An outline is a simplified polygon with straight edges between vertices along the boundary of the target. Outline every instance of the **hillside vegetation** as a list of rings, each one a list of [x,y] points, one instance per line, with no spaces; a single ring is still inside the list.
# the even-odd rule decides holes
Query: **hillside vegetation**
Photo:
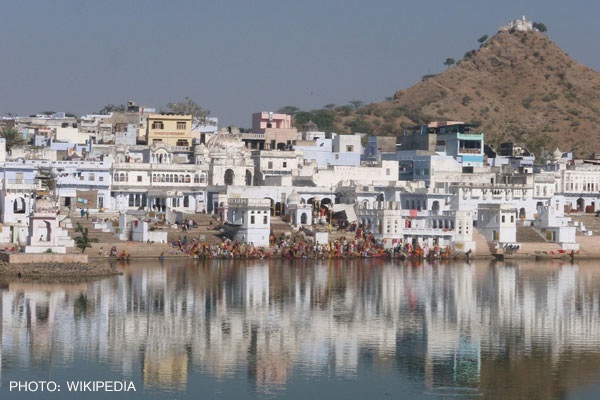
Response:
[[[480,124],[488,143],[496,145],[505,141],[512,141],[526,146],[537,153],[544,149],[551,151],[557,147],[564,151],[573,151],[577,157],[590,157],[596,152],[600,157],[600,133],[597,128],[600,117],[600,74],[574,61],[542,32],[500,31],[476,50],[468,51],[463,59],[440,74],[427,77],[410,88],[396,91],[393,100],[356,107],[346,106],[319,111],[330,116],[332,129],[342,133],[365,132],[381,135],[401,135],[406,128],[436,120],[455,120]]]

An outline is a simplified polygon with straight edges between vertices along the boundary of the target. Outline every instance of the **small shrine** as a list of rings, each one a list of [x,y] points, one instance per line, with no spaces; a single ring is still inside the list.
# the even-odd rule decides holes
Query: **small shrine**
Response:
[[[44,197],[36,198],[33,208],[33,211],[29,218],[29,228],[27,244],[24,248],[24,253],[55,253],[62,254],[66,253],[66,247],[74,247],[74,241],[68,235],[67,231],[59,227],[59,216],[57,212],[57,208],[51,200]]]

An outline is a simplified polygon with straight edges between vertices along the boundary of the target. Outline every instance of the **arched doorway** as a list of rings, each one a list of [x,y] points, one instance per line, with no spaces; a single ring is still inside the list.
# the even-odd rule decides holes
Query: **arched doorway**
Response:
[[[435,200],[432,204],[432,211],[436,211],[436,212],[440,210],[440,206],[439,201]]]
[[[585,200],[583,198],[579,198],[577,201],[577,210],[579,211],[583,211],[584,209],[585,204]]]
[[[26,211],[26,206],[25,199],[21,197],[20,198],[16,198],[14,201],[13,208],[13,213],[18,214],[24,214]]]
[[[306,213],[303,212],[301,215],[300,222],[302,224],[307,224],[307,218],[308,218]]]
[[[251,186],[252,184],[252,173],[248,170],[246,170],[245,182],[246,186]]]
[[[234,173],[232,169],[228,169],[225,171],[224,178],[224,184],[228,186],[231,185],[233,185],[234,179]]]

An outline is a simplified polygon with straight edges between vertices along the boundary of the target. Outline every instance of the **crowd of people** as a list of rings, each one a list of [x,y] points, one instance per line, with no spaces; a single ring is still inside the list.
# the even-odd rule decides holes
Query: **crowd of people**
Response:
[[[449,258],[455,256],[448,247],[442,248],[436,245],[432,246],[423,246],[399,240],[389,245],[383,241],[377,241],[371,232],[365,231],[361,225],[349,232],[351,237],[342,236],[327,243],[317,243],[309,233],[302,231],[291,234],[281,234],[277,239],[273,232],[270,235],[270,242],[268,247],[256,246],[252,243],[245,243],[225,238],[218,244],[209,244],[186,235],[171,243],[173,250],[180,254],[186,254],[196,259],[219,258],[264,258],[269,257],[293,259],[377,258],[412,259],[434,259]]]

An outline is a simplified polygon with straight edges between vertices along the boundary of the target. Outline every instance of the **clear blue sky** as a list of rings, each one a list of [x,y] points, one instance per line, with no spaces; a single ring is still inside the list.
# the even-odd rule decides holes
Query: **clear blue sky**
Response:
[[[169,102],[190,97],[220,119],[220,125],[251,126],[251,113],[259,111],[274,111],[288,104],[308,111],[330,103],[342,106],[350,101],[378,102],[418,82],[423,75],[440,72],[447,57],[461,59],[465,52],[478,46],[477,37],[496,34],[499,26],[524,14],[528,19],[545,23],[551,39],[575,60],[596,70],[600,70],[600,25],[597,21],[600,3],[581,0],[490,1],[486,0],[444,1],[440,0],[400,1],[396,0],[346,1],[308,0],[297,1],[197,0],[53,0],[13,1],[3,2],[0,13],[0,115],[11,113],[27,115],[49,110],[71,112],[79,115],[96,112],[107,104],[122,104],[132,99],[141,105],[159,108]]]

